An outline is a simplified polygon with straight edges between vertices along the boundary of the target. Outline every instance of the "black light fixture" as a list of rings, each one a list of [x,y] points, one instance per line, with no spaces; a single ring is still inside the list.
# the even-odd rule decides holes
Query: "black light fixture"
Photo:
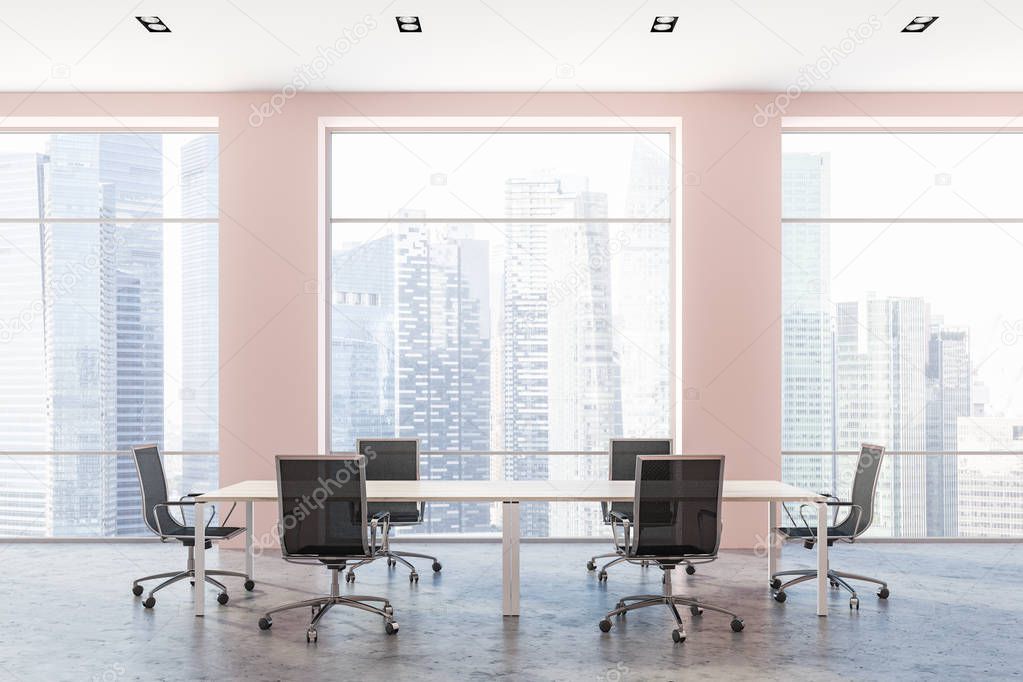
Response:
[[[650,32],[657,33],[665,33],[672,32],[678,19],[678,16],[656,16]]]
[[[420,20],[418,16],[397,16],[396,19],[398,26],[400,32],[422,32],[422,28]]]
[[[169,33],[171,32],[169,28],[159,17],[153,16],[136,16],[135,18],[145,27],[147,31],[155,33]]]
[[[934,16],[918,16],[909,23],[902,31],[906,33],[920,33],[927,29],[932,24],[940,17]]]

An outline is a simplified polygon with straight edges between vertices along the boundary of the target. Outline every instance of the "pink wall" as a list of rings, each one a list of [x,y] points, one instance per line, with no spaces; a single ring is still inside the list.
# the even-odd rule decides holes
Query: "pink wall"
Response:
[[[221,261],[220,310],[221,480],[225,484],[249,478],[273,478],[273,455],[317,451],[317,117],[322,116],[468,115],[683,116],[683,299],[683,451],[725,453],[730,478],[776,478],[780,475],[781,403],[780,372],[780,120],[753,125],[756,107],[774,101],[775,94],[366,94],[300,94],[256,128],[250,125],[251,106],[266,102],[269,93],[191,94],[0,94],[0,116],[59,115],[219,115],[221,123]],[[1017,115],[1023,108],[1023,94],[860,94],[803,95],[788,106],[787,115]],[[726,546],[752,546],[765,531],[764,510],[735,505],[726,510]],[[268,506],[258,511],[260,534],[267,531],[276,511]]]

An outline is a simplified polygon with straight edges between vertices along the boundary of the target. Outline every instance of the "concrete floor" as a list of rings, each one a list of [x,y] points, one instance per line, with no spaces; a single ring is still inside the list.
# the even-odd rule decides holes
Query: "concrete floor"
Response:
[[[304,633],[309,613],[304,609],[276,616],[270,632],[257,630],[261,609],[329,589],[327,570],[288,564],[272,553],[257,559],[257,590],[247,594],[236,579],[230,579],[231,603],[221,607],[209,587],[206,618],[191,616],[191,587],[182,582],[159,593],[156,608],[147,611],[128,589],[133,578],[174,569],[184,564],[184,549],[172,544],[0,544],[4,575],[0,616],[0,679],[25,680],[353,680],[446,680],[467,679],[636,681],[695,679],[840,679],[1003,678],[1021,675],[1023,552],[1017,544],[920,545],[864,544],[834,549],[832,566],[888,579],[893,595],[881,602],[868,587],[861,594],[861,610],[851,613],[844,592],[831,593],[832,616],[825,619],[814,616],[815,590],[811,583],[795,587],[784,605],[773,601],[766,586],[766,561],[746,552],[728,552],[690,578],[677,571],[676,590],[736,609],[745,620],[746,630],[732,634],[727,617],[709,612],[696,620],[687,615],[688,640],[677,646],[670,641],[671,615],[660,606],[635,612],[605,635],[596,624],[621,595],[660,591],[660,571],[632,566],[614,567],[606,584],[583,568],[589,554],[607,549],[604,544],[523,544],[521,618],[500,617],[500,544],[432,544],[445,566],[437,576],[423,563],[419,585],[411,587],[404,570],[390,570],[381,562],[361,569],[354,587],[342,584],[342,591],[389,596],[401,627],[399,634],[387,637],[377,616],[337,606],[320,623],[318,644],[306,645]],[[785,548],[783,567],[811,566],[815,555],[795,544]],[[209,564],[236,569],[244,564],[239,551],[210,551]],[[401,549],[424,551],[425,546],[402,544]]]

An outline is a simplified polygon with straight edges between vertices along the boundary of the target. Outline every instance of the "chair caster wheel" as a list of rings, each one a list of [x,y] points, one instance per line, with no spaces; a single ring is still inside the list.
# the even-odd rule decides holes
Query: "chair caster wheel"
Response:
[[[249,579],[247,579],[244,583],[243,585],[245,590],[248,591],[253,591],[255,584],[253,580]]]
[[[229,596],[226,592],[222,592],[217,595],[217,600],[220,605],[225,605],[229,602]]]
[[[773,595],[776,602],[783,603],[787,600],[787,592],[777,592]]]
[[[648,568],[649,566],[649,561],[644,561],[641,561],[641,567],[644,568]]]
[[[393,616],[394,611],[393,607],[389,604],[388,604],[384,606],[383,611],[389,616]]]
[[[620,601],[616,604],[615,609],[619,609],[623,608],[625,606],[625,602]],[[625,615],[623,614],[618,614],[621,615]]]
[[[687,565],[685,568],[685,572],[689,575],[694,575],[696,571],[696,570],[695,566],[691,565]]]
[[[730,624],[731,628],[733,632],[740,632],[744,629],[744,625],[743,621],[737,618],[733,618]]]
[[[830,587],[833,589],[837,589],[839,588],[839,584],[835,581],[831,580],[833,581],[830,581]]]
[[[602,619],[598,624],[599,629],[603,632],[609,632],[612,627],[611,621],[607,619]]]
[[[318,634],[316,630],[311,628],[306,631],[306,639],[307,643],[313,643],[317,642]]]
[[[852,597],[849,602],[850,610],[856,609],[858,612],[859,608],[859,601],[857,597]]]
[[[592,571],[596,569],[596,565],[594,561],[591,560],[586,562],[586,567],[588,571]]]
[[[686,637],[682,631],[678,629],[674,629],[672,632],[672,639],[674,643],[681,643],[685,641]]]
[[[345,574],[345,581],[346,583],[350,583],[355,581],[355,576],[354,572],[350,571]]]
[[[890,596],[890,592],[887,587],[883,587],[878,591],[877,596],[881,599],[886,599]]]
[[[434,561],[432,565],[432,570],[435,572],[440,572],[442,569],[442,564],[438,561]]]
[[[132,591],[133,595],[138,596],[142,594],[144,590],[142,586],[140,585],[133,585],[132,587]]]
[[[694,616],[700,616],[704,614],[704,609],[693,604],[690,608],[690,613]]]
[[[258,625],[261,630],[269,630],[272,626],[272,619],[269,617],[263,617],[258,620]]]
[[[396,567],[397,563],[397,561],[393,559],[389,558],[388,557],[387,564],[388,568],[392,568]]]
[[[772,578],[770,582],[770,587],[773,589],[777,589],[781,587],[782,583],[782,581],[778,578]]]
[[[412,572],[414,573],[410,573],[409,577],[410,583],[418,583],[419,579],[419,577],[418,573]]]
[[[607,575],[606,571],[601,570],[598,574],[597,577],[598,581],[602,581],[602,582],[607,580]]]
[[[389,622],[385,624],[385,630],[386,634],[391,635],[395,634],[399,631],[399,627],[398,623],[394,622]]]
[[[154,597],[151,596],[143,601],[143,606],[147,609],[152,609],[155,605],[156,601]]]

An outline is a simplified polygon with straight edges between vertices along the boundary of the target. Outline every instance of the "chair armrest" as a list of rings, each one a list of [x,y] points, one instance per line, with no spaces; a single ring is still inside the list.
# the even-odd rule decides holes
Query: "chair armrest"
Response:
[[[181,526],[188,526],[185,518],[183,508],[188,507],[193,507],[197,504],[195,500],[179,500],[177,501],[169,501],[162,503],[155,504],[153,507],[154,511],[162,507],[168,509],[169,514],[169,507],[176,507],[181,509]],[[160,518],[158,514],[153,514],[157,525],[157,530],[161,535],[165,535],[160,522]],[[206,524],[207,528],[215,515],[215,509],[211,504],[211,510],[210,519]]]
[[[382,539],[380,547],[385,547],[389,531],[390,515],[388,511],[382,511],[373,515],[369,522],[371,535],[370,543],[371,554],[376,554],[378,547],[376,539],[377,529],[381,522],[383,526],[382,531]]]
[[[611,524],[613,541],[617,550],[621,551],[628,556],[631,546],[631,541],[630,522],[626,515],[612,510],[608,514]],[[623,528],[623,544],[618,544],[618,537],[615,529],[619,526]]]

